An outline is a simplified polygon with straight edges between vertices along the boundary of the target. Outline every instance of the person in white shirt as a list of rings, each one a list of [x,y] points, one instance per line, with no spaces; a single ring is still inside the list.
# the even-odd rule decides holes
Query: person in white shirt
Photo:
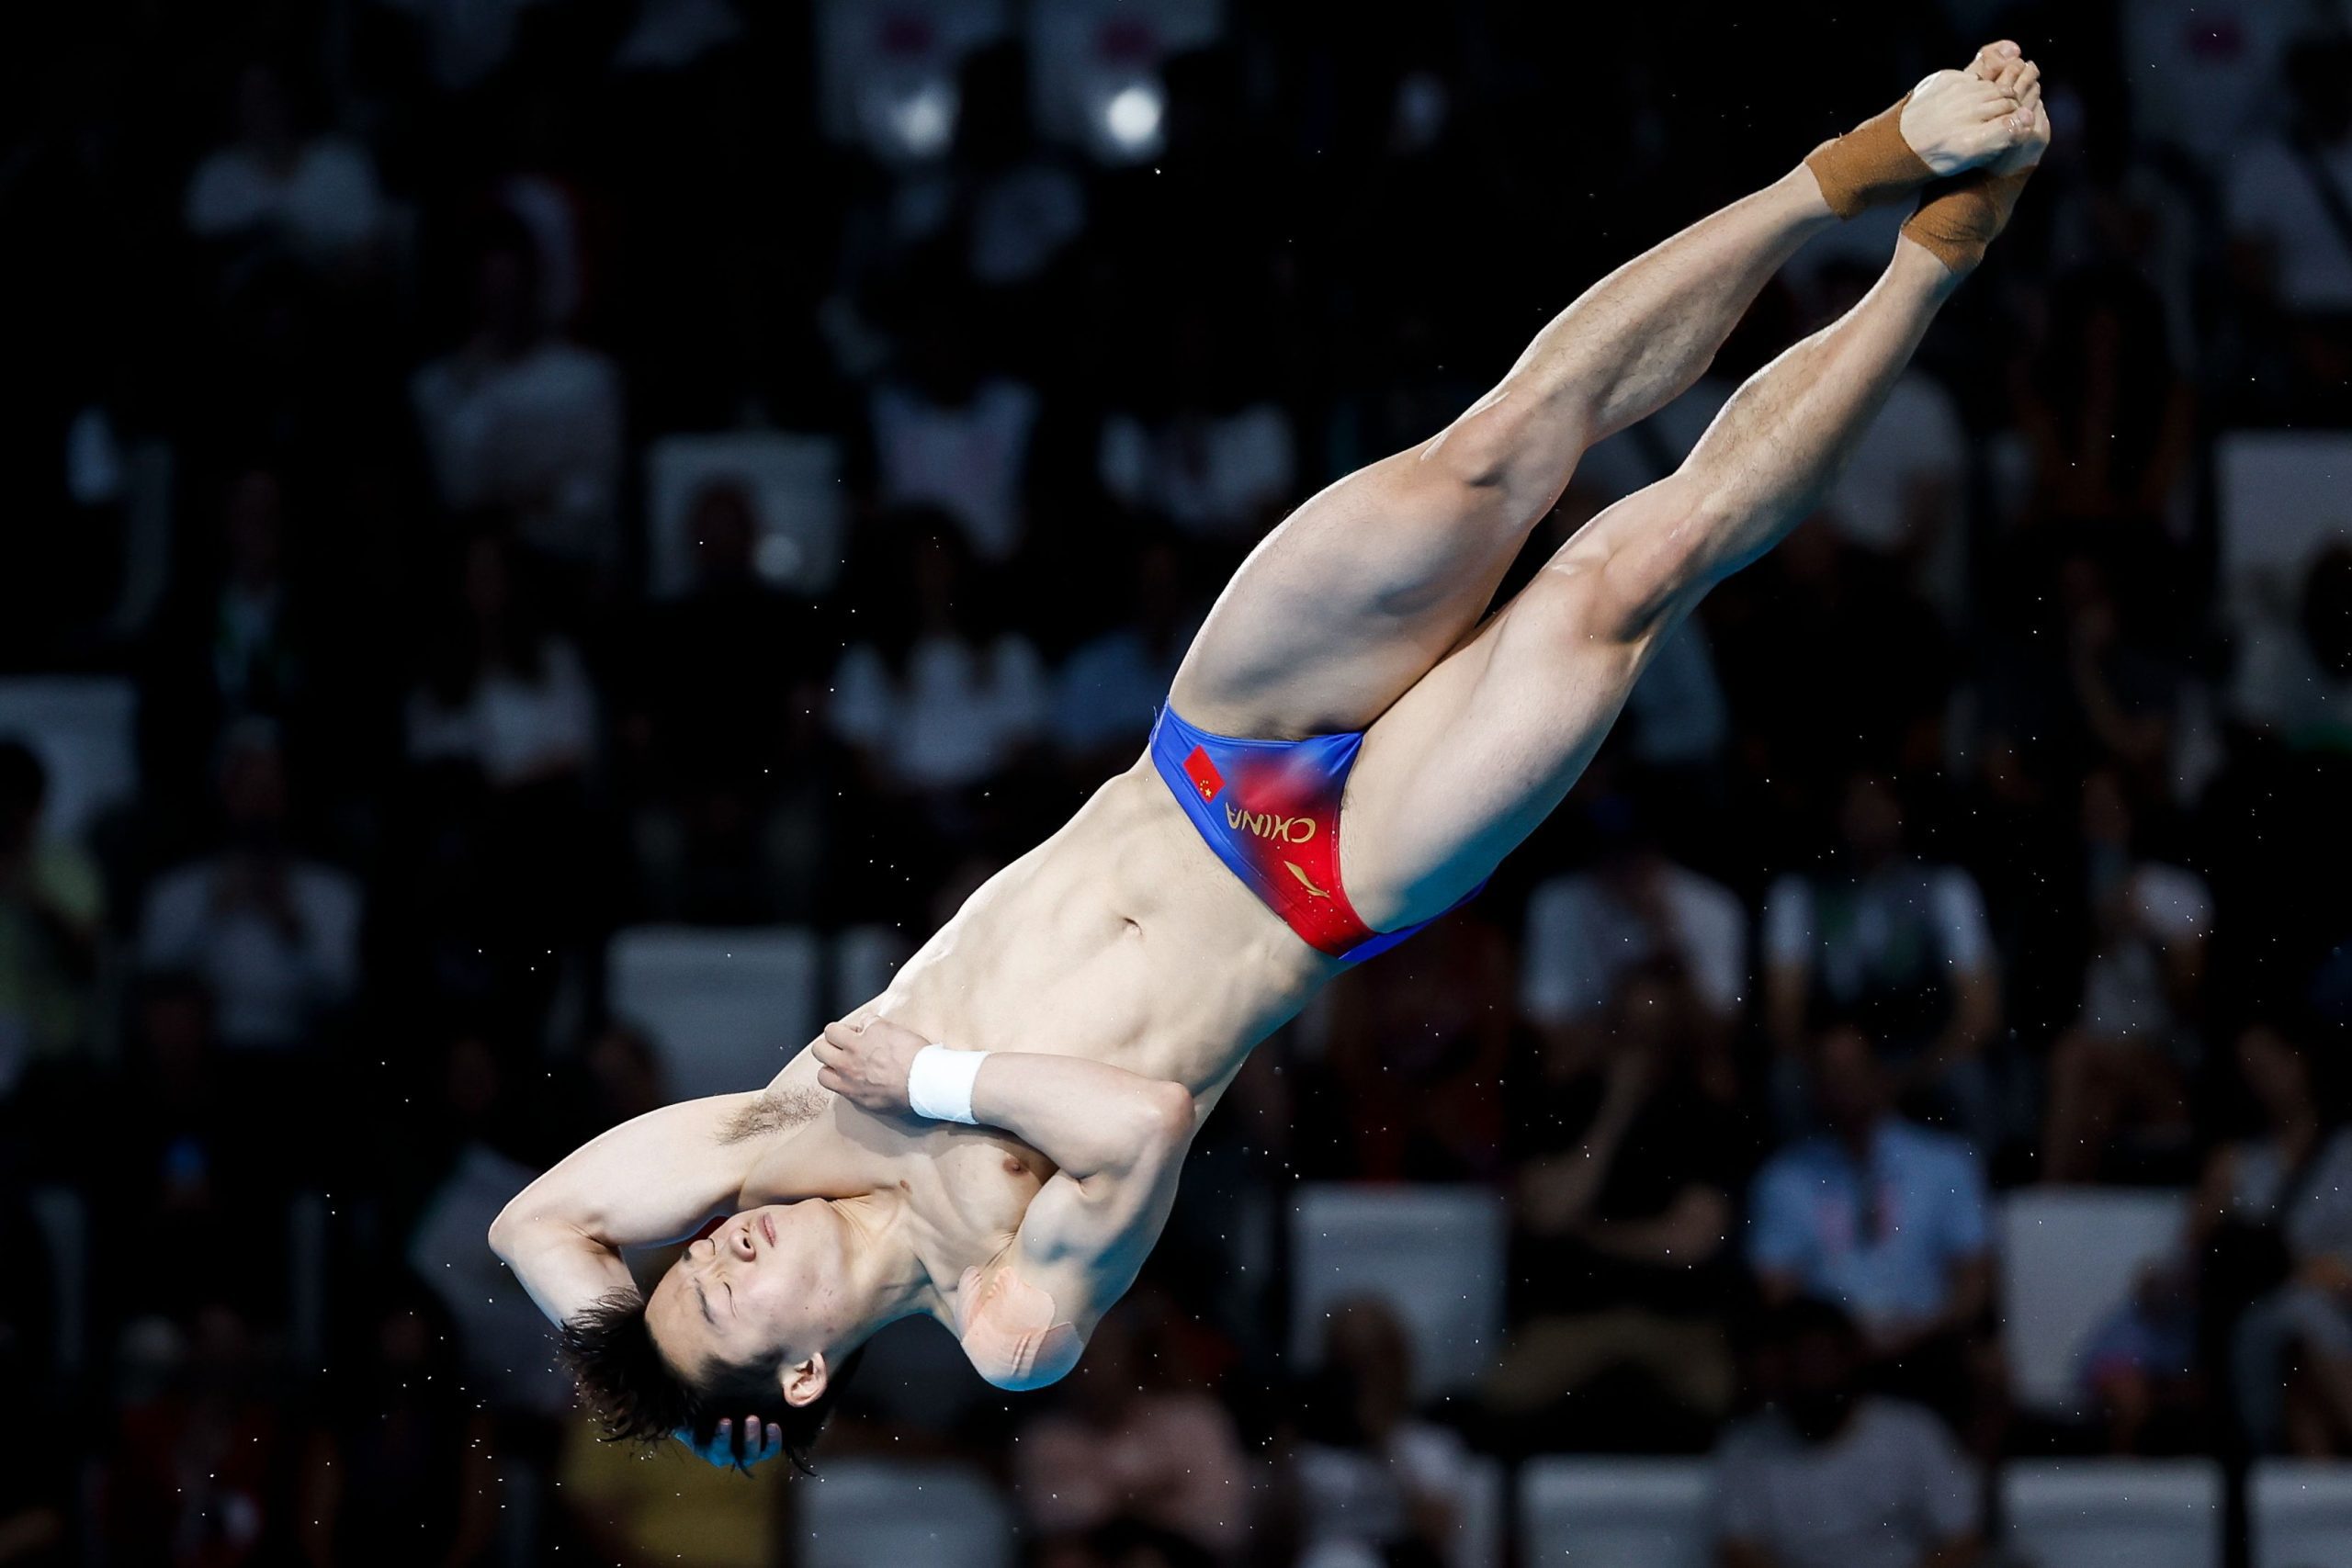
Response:
[[[1318,1376],[1306,1403],[1306,1433],[1288,1459],[1297,1508],[1300,1568],[1378,1568],[1385,1563],[1449,1562],[1468,1499],[1472,1456],[1456,1434],[1411,1415],[1412,1348],[1402,1325],[1385,1301],[1362,1297],[1338,1306],[1329,1314]]]
[[[870,393],[868,411],[881,501],[894,507],[935,507],[952,518],[978,558],[994,564],[1016,555],[1027,532],[1026,492],[1030,448],[1041,410],[1039,394],[1023,381],[986,372],[971,358],[967,321],[934,321],[927,312],[906,332],[900,367]]]
[[[284,84],[271,67],[255,62],[240,73],[235,99],[236,138],[207,154],[195,169],[187,196],[184,214],[190,231],[201,239],[219,239],[259,231],[275,231],[309,260],[327,262],[353,259],[378,239],[385,213],[371,160],[363,146],[332,135],[303,136],[298,131]]]
[[[906,608],[906,635],[886,641],[867,638],[851,645],[835,670],[826,719],[833,734],[854,750],[884,790],[921,795],[950,793],[978,783],[1008,766],[1044,726],[1047,695],[1046,671],[1033,644],[1014,632],[981,637],[968,625],[970,556],[958,531],[933,513],[909,519],[913,594]]]
[[[1521,1006],[1524,1015],[1548,1034],[1597,1028],[1622,977],[1636,967],[1662,958],[1673,960],[1687,977],[1710,1037],[1727,1038],[1746,1000],[1748,919],[1739,899],[1727,887],[1670,861],[1634,818],[1630,803],[1611,797],[1595,809],[1611,839],[1591,869],[1554,877],[1538,886],[1529,899],[1521,966]]]
[[[514,514],[523,541],[553,561],[594,574],[617,565],[621,538],[616,502],[622,459],[623,391],[618,368],[600,352],[559,338],[548,328],[536,247],[518,224],[501,232],[486,247],[478,265],[475,328],[459,350],[422,367],[411,381],[411,397],[443,501],[456,513],[495,507]]]
[[[232,1050],[290,1051],[308,1045],[320,1017],[350,998],[357,987],[362,897],[357,879],[340,870],[294,855],[286,837],[288,804],[284,761],[275,725],[250,718],[233,728],[222,745],[219,788],[231,841],[221,852],[165,874],[146,895],[139,956],[148,972],[186,971],[202,977],[216,998],[219,1038]]]
[[[469,543],[461,568],[465,626],[455,629],[435,677],[412,693],[407,708],[407,750],[413,763],[472,763],[492,789],[506,791],[581,774],[591,761],[597,739],[597,700],[578,652],[567,640],[541,632],[514,600],[506,546],[487,535]]]
[[[2334,315],[2352,312],[2352,42],[2316,39],[2301,41],[2288,53],[2285,74],[2295,104],[2294,122],[2283,131],[2241,145],[2231,155],[2222,185],[2232,238],[2256,250],[2278,304],[2291,313]]]
[[[1979,1482],[1951,1433],[1930,1411],[1908,1402],[1866,1394],[1860,1390],[1861,1347],[1854,1324],[1834,1305],[1802,1299],[1775,1313],[1765,1337],[1773,1401],[1764,1411],[1732,1427],[1715,1453],[1713,1517],[1716,1568],[1965,1568],[1984,1559]]]
[[[2001,986],[1982,892],[1965,869],[1923,862],[1905,847],[1902,804],[1888,781],[1859,773],[1845,784],[1838,821],[1840,840],[1831,863],[1816,871],[1782,874],[1768,891],[1762,924],[1768,1027],[1785,1065],[1800,1061],[1815,1023],[1825,1016],[1859,1018],[1883,1044],[1894,1066],[1898,1094],[1952,1118],[1982,1141],[1995,1135],[1996,1113],[1982,1052],[1997,1032],[2001,1019]]]

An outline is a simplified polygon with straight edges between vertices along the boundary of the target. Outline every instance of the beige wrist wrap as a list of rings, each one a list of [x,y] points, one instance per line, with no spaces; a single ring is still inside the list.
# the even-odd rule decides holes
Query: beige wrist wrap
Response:
[[[1909,99],[1908,93],[1894,106],[1846,133],[1823,143],[1805,158],[1829,207],[1839,219],[1850,219],[1871,206],[1905,197],[1932,177],[1932,172],[1902,138],[1899,120]]]
[[[1980,264],[1991,241],[2003,230],[2033,166],[2007,175],[1990,175],[1977,170],[1935,185],[1923,194],[1919,209],[1904,223],[1902,233],[1933,253],[1953,274],[1965,274]]]

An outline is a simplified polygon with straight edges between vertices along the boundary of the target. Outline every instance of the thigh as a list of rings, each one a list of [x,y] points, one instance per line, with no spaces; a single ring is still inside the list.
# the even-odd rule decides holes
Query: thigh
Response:
[[[1593,539],[1646,524],[1668,527],[1678,495],[1669,484],[1623,500],[1593,520],[1517,594],[1400,697],[1369,731],[1348,784],[1342,820],[1342,874],[1357,909],[1374,929],[1390,929],[1437,914],[1476,886],[1558,804],[1591,759],[1655,649],[1689,605],[1655,616],[1638,637],[1611,631],[1624,619],[1601,582]]]
[[[1279,739],[1365,728],[1447,654],[1476,623],[1521,543],[1542,514],[1519,518],[1504,493],[1477,480],[1447,447],[1450,435],[1359,469],[1306,502],[1252,551],[1216,603],[1179,669],[1170,700],[1179,713],[1204,729]]]

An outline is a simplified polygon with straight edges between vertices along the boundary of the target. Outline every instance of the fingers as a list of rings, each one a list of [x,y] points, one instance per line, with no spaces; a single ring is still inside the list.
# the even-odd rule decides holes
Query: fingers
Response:
[[[826,1025],[822,1037],[839,1046],[849,1047],[858,1044],[863,1037],[863,1027],[844,1021],[836,1021]]]
[[[836,1043],[828,1036],[822,1036],[811,1045],[812,1054],[820,1064],[836,1065],[847,1059],[850,1054],[844,1047]]]
[[[818,1079],[820,1087],[836,1094],[846,1095],[850,1092],[848,1080],[834,1067],[829,1066],[820,1069]]]

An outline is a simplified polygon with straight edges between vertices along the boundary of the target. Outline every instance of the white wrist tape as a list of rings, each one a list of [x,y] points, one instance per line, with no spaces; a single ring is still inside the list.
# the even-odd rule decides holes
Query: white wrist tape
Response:
[[[910,1068],[908,1085],[909,1104],[915,1114],[929,1119],[976,1124],[971,1100],[977,1076],[989,1052],[956,1050],[943,1043],[932,1043],[917,1053]]]

